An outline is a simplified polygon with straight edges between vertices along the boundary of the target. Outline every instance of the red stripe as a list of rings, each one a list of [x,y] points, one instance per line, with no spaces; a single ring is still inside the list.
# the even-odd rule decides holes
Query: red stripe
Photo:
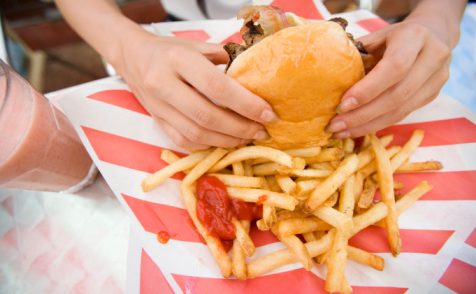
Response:
[[[299,16],[309,19],[323,19],[323,18],[316,5],[313,0],[302,0],[298,1],[280,0],[274,0],[271,5],[281,8],[284,12],[292,12]]]
[[[133,111],[137,112],[142,114],[149,115],[149,114],[142,106],[133,93],[127,90],[105,90],[89,95],[88,98],[92,99],[113,105]]]
[[[388,23],[380,18],[368,18],[370,19],[365,19],[357,22],[358,26],[359,25],[366,30],[370,32],[373,32],[381,29],[389,25]]]
[[[324,281],[319,277],[314,274],[303,269],[299,269],[291,271],[264,276],[244,281],[233,279],[228,279],[206,278],[188,276],[173,274],[174,278],[181,288],[184,293],[203,293],[212,294],[235,293],[260,294],[265,293],[281,294],[296,293],[327,293],[324,289]],[[389,287],[375,287],[353,286],[354,293],[385,293],[392,294],[403,293],[408,289]]]
[[[400,229],[400,231],[402,242],[402,248],[401,252],[412,253],[437,254],[442,247],[454,232],[450,230],[424,230]],[[349,240],[349,244],[373,253],[385,253],[390,252],[388,244],[385,230],[379,227],[371,226],[361,232]]]
[[[100,160],[113,164],[150,173],[156,172],[166,166],[168,164],[160,158],[161,152],[164,148],[149,144],[119,136],[82,126],[82,128],[90,143]],[[184,175],[182,172],[173,176],[176,179],[183,179]]]
[[[433,189],[423,196],[420,200],[476,200],[476,171],[460,171],[456,172],[435,172],[415,173],[395,174],[395,180],[403,182],[406,187],[397,193],[405,193],[414,187],[419,183],[425,180],[429,182],[433,187]]]
[[[242,36],[241,36],[240,32],[236,32],[225,39],[221,42],[222,45],[230,42],[240,44],[243,42]]]
[[[411,136],[412,132],[416,129],[421,129],[425,131],[425,135],[421,146],[430,146],[443,145],[458,144],[476,142],[476,125],[467,119],[465,118],[456,118],[454,119],[450,119],[416,123],[409,124],[395,125],[378,132],[378,135],[394,134],[395,138],[392,144],[403,145]]]
[[[475,248],[476,248],[476,228],[475,228],[470,235],[465,241],[465,243],[466,243],[471,246]]]
[[[210,38],[210,36],[206,31],[202,30],[183,30],[181,31],[173,31],[172,33],[176,36],[182,38],[191,40],[206,41]]]
[[[200,237],[193,224],[186,210],[175,207],[142,200],[123,194],[121,194],[136,217],[146,231],[155,234],[164,231],[168,233],[172,239],[193,242],[202,242]]]
[[[457,259],[453,259],[447,269],[443,275],[440,279],[439,282],[457,293],[464,294],[469,293],[475,293],[476,287],[476,267]]]
[[[161,271],[155,263],[146,252],[142,249],[141,256],[140,281],[140,294],[149,294],[162,293],[166,294],[169,293],[173,294],[174,293]]]

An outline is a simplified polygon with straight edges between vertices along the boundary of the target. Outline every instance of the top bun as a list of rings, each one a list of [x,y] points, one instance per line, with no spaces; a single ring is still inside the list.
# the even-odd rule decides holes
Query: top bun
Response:
[[[264,125],[271,138],[255,143],[282,149],[316,146],[321,146],[327,144],[332,134],[325,132],[325,128],[336,112],[336,108],[345,92],[353,85],[364,76],[364,66],[359,52],[347,35],[344,29],[337,23],[330,21],[318,21],[284,29],[265,38],[242,53],[232,62],[226,74],[234,78],[245,87],[270,103],[278,117],[278,121]]]

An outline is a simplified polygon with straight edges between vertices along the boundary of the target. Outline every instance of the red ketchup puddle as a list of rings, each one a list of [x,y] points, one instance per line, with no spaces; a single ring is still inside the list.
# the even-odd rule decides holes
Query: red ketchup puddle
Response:
[[[235,217],[240,220],[254,220],[262,217],[262,206],[258,204],[252,203],[230,198],[227,192],[226,187],[219,179],[213,176],[202,176],[197,182],[197,217],[205,227],[210,234],[221,239],[223,245],[226,250],[231,249],[232,242],[235,238],[235,229],[232,223],[232,218]]]

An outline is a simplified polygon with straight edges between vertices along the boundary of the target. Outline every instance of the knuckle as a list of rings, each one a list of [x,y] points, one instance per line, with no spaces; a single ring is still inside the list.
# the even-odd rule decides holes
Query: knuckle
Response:
[[[434,48],[435,53],[437,57],[441,60],[445,60],[449,58],[451,54],[451,50],[447,45],[442,42],[438,40]]]
[[[428,33],[428,28],[423,25],[415,23],[413,23],[407,28],[412,31],[412,32],[417,38],[421,38],[425,37]]]
[[[199,125],[204,126],[211,126],[215,125],[216,119],[215,121],[215,117],[209,110],[201,109],[195,109],[194,113],[193,114],[193,118]]]
[[[195,126],[191,126],[187,128],[184,131],[183,135],[191,141],[194,142],[201,142],[203,138],[204,132],[199,128]]]
[[[406,57],[404,55],[400,54],[395,54],[389,62],[390,62],[390,65],[392,69],[393,67],[393,71],[399,75],[401,75],[405,74],[408,69],[408,61]]]
[[[220,100],[224,98],[226,98],[227,92],[227,81],[225,77],[220,74],[214,72],[209,74],[205,77],[205,81],[207,84],[208,91],[209,93],[213,93],[213,96]]]

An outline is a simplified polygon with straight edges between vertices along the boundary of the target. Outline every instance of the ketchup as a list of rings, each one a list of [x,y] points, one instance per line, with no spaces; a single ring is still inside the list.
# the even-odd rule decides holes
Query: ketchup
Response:
[[[235,237],[235,229],[232,223],[232,217],[242,220],[253,220],[261,217],[262,213],[262,206],[234,199],[230,199],[225,186],[219,179],[213,176],[202,176],[197,182],[197,217],[206,228],[209,233],[223,240],[233,240]]]
[[[169,241],[170,237],[170,234],[168,232],[164,231],[160,231],[157,235],[157,239],[160,243],[165,244]]]

